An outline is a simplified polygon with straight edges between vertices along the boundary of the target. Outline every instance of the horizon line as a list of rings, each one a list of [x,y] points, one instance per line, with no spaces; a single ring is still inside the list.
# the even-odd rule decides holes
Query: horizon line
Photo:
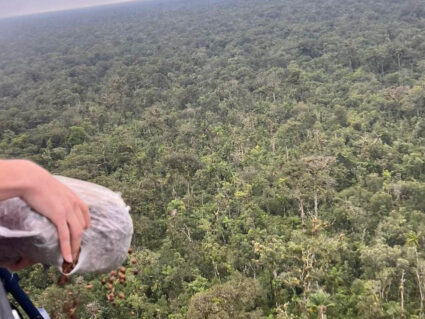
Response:
[[[22,14],[16,14],[4,16],[0,16],[0,20],[27,17],[41,15],[45,14],[54,13],[73,11],[77,11],[77,10],[93,8],[102,7],[112,6],[116,5],[125,4],[136,2],[152,2],[156,0],[127,0],[125,1],[116,2],[112,2],[96,5],[90,5],[72,8],[65,9],[49,10],[36,12],[32,13]]]

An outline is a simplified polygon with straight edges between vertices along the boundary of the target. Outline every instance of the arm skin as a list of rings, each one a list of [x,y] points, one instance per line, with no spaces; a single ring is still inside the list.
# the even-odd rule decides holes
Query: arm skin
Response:
[[[68,188],[54,178],[49,172],[37,165],[27,160],[0,160],[0,201],[14,197],[19,197],[23,200],[33,209],[46,217],[56,226],[62,254],[65,261],[70,262],[77,257],[79,250],[83,230],[89,227],[90,219],[88,206],[81,200]],[[32,262],[23,259],[14,265],[8,265],[8,267],[14,270],[21,269]]]

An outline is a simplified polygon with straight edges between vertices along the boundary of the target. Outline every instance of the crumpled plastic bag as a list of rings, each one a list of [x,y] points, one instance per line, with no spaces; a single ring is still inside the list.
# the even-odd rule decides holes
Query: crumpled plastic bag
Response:
[[[129,207],[125,205],[120,194],[98,185],[83,181],[60,176],[55,176],[58,180],[67,186],[89,206],[91,218],[90,227],[84,231],[81,243],[81,249],[78,262],[69,274],[95,272],[106,272],[120,266],[125,259],[130,245],[133,232],[133,224],[129,212]],[[47,218],[35,212],[20,198],[13,198],[0,202],[0,265],[8,264],[16,262],[22,257],[47,265],[56,266],[62,273],[63,258],[61,254],[56,228]]]

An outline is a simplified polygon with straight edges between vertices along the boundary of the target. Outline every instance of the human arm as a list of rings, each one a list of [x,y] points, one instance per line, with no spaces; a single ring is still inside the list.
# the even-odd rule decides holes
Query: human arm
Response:
[[[77,257],[79,250],[83,230],[88,228],[90,221],[88,206],[80,199],[68,188],[54,178],[49,172],[37,165],[27,160],[0,160],[0,200],[3,200],[14,197],[19,197],[26,202],[29,206],[42,215],[46,217],[56,226],[62,254],[65,261],[70,262]]]

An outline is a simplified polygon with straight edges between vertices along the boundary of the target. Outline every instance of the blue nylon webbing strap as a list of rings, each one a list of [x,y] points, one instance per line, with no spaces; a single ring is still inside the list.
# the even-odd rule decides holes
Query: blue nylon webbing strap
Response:
[[[19,278],[17,274],[12,274],[6,269],[0,267],[0,278],[3,283],[5,290],[10,293],[23,309],[30,319],[43,319],[43,317],[38,310],[33,304],[25,293],[18,284]]]

